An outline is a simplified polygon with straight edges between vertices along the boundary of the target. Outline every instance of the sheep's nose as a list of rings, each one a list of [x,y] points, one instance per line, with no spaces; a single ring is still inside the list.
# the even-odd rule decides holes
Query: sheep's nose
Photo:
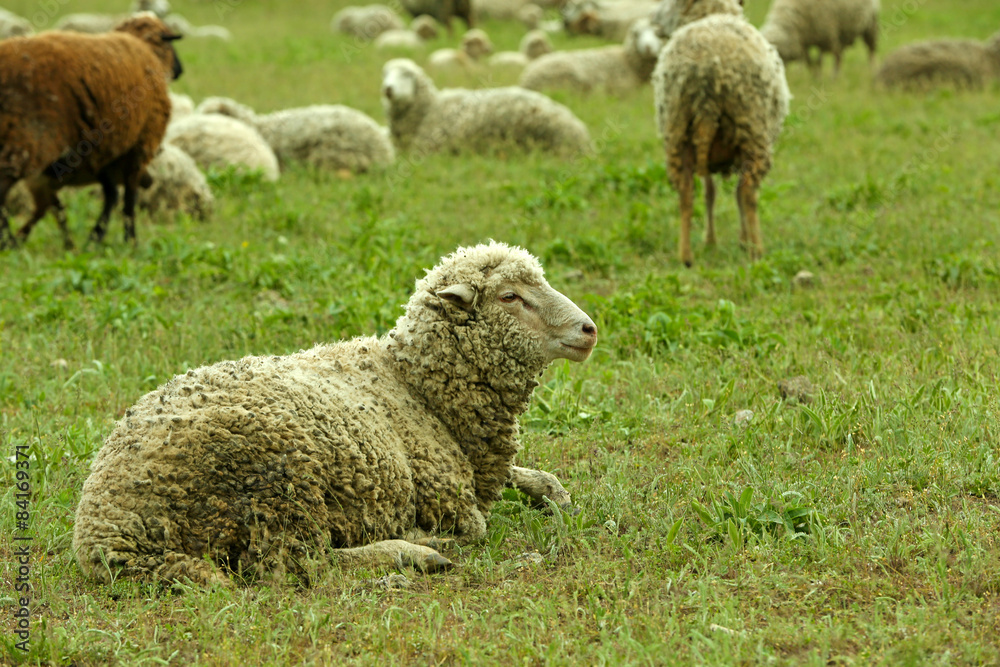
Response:
[[[392,100],[392,88],[388,85],[383,87],[383,94],[387,99]]]
[[[589,322],[583,325],[582,328],[583,333],[589,335],[597,335],[597,327],[593,323]]]

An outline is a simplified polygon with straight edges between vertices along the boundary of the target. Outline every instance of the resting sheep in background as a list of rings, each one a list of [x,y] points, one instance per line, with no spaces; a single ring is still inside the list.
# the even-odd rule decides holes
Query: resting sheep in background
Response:
[[[254,126],[230,116],[214,113],[193,113],[170,123],[165,139],[192,157],[201,169],[224,169],[231,166],[241,171],[260,171],[264,179],[272,182],[277,181],[280,175],[280,165],[274,151]]]
[[[706,218],[705,244],[715,245],[713,209],[715,194],[711,173],[738,174],[737,197],[741,222],[740,241],[755,258],[764,253],[757,212],[758,188],[771,166],[772,148],[788,110],[790,98],[782,62],[777,52],[743,16],[737,0],[731,0],[726,12],[687,23],[682,17],[675,24],[683,26],[669,37],[653,74],[658,129],[665,145],[668,177],[680,195],[680,258],[688,267],[693,263],[690,235],[695,174],[705,179]],[[720,0],[677,0],[679,11],[697,11],[697,4]]]
[[[949,86],[959,89],[981,89],[990,82],[1000,79],[1000,31],[985,41],[952,39],[932,40],[906,45],[887,55],[875,77],[876,83],[884,87],[912,90],[923,90],[939,86]]]
[[[878,35],[879,0],[774,0],[760,30],[764,37],[775,46],[785,63],[803,58],[816,75],[820,74],[822,53],[832,53],[834,57],[834,76],[840,71],[843,50],[853,44],[858,37],[862,38],[868,48],[870,65],[874,64]],[[819,50],[819,56],[814,61],[810,50],[813,46]]]
[[[657,8],[657,3],[650,0],[583,0],[579,2],[567,2],[561,10],[565,32],[572,35],[587,34],[601,36],[607,39],[619,42],[625,39],[632,24],[641,19],[648,19]]]
[[[599,91],[614,94],[622,94],[636,89],[648,82],[657,61],[661,45],[655,29],[647,19],[641,19],[632,25],[623,45],[614,45],[596,48],[550,53],[530,62],[520,76],[519,85],[528,89],[543,91],[557,89],[568,89],[583,92]]]
[[[107,582],[121,573],[150,580],[190,579],[197,584],[228,581],[205,557],[235,572],[289,571],[307,577],[306,559],[326,549],[339,563],[376,567],[411,565],[432,571],[451,563],[428,545],[444,534],[466,543],[484,539],[489,511],[509,480],[540,502],[542,494],[565,506],[571,497],[551,474],[512,467],[520,446],[518,418],[527,408],[539,374],[555,359],[586,360],[597,341],[597,330],[588,316],[548,284],[536,259],[521,249],[493,243],[455,251],[419,281],[405,311],[388,334],[323,345],[288,356],[248,357],[191,370],[141,398],[118,423],[94,461],[77,509],[73,547],[84,573]]]
[[[171,42],[179,37],[151,13],[142,13],[124,21],[114,32],[95,36],[54,31],[0,42],[0,203],[5,202],[9,189],[24,178],[36,202],[35,212],[17,234],[23,242],[36,222],[53,206],[67,248],[72,246],[64,210],[56,192],[65,185],[101,184],[106,202],[91,235],[91,240],[102,241],[111,211],[118,200],[118,184],[125,185],[124,202],[125,238],[135,243],[135,207],[141,174],[160,146],[169,118],[171,106],[167,85],[183,71]],[[4,212],[0,208],[0,248],[16,245]]]
[[[423,155],[435,152],[487,152],[500,149],[545,150],[568,156],[592,153],[593,147],[586,126],[566,107],[539,93],[516,87],[481,89],[477,90],[453,89],[438,90],[432,81],[416,63],[407,59],[394,59],[386,63],[383,69],[382,97],[392,138],[397,150]]]

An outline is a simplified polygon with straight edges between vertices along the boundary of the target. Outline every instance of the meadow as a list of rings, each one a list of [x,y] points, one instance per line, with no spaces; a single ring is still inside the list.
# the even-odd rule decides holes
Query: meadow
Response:
[[[813,79],[800,62],[787,67],[793,106],[760,198],[765,257],[751,263],[740,250],[733,181],[721,185],[717,207],[718,249],[699,243],[703,208],[697,204],[693,269],[677,261],[677,197],[666,181],[649,88],[619,99],[553,94],[586,121],[599,148],[597,156],[568,162],[548,155],[435,156],[352,177],[292,166],[276,184],[227,170],[208,174],[218,202],[209,222],[139,216],[137,249],[123,244],[120,216],[113,219],[106,246],[64,253],[53,219],[42,220],[24,248],[0,254],[0,457],[30,447],[30,530],[17,531],[16,466],[0,466],[0,664],[77,665],[493,664],[544,665],[975,665],[1000,663],[1000,88],[978,92],[888,93],[873,89],[864,47],[853,47],[840,77]],[[523,421],[521,464],[557,474],[581,513],[557,515],[531,508],[512,491],[494,509],[486,542],[448,553],[460,566],[444,574],[409,573],[409,588],[387,590],[376,583],[383,572],[324,570],[308,588],[294,581],[241,584],[225,591],[84,580],[71,549],[74,511],[90,462],[118,418],[142,395],[187,368],[250,354],[282,354],[340,338],[388,331],[421,272],[456,247],[493,239],[524,246],[543,260],[549,281],[591,315],[601,331],[596,353],[585,364],[555,363],[547,372]],[[390,55],[329,31],[329,19],[346,0],[173,0],[174,7],[194,22],[226,25],[232,42],[189,39],[176,43],[186,71],[173,89],[195,97],[226,94],[263,112],[315,103],[346,103],[384,121],[379,99],[380,66]],[[992,1],[883,0],[882,53],[913,40],[944,36],[986,37],[1000,28],[1000,5]],[[32,626],[29,652],[15,648],[16,534],[31,541]],[[6,8],[30,18],[79,11],[118,11],[124,2],[7,0]],[[81,245],[99,210],[98,197],[68,192],[69,225]],[[439,87],[513,84],[516,76],[483,70],[436,75]],[[802,374],[815,388],[809,401],[784,400],[778,382]],[[523,29],[512,23],[483,25],[501,49],[515,49]],[[599,39],[554,37],[558,48],[592,47]],[[759,26],[768,3],[747,0],[747,14]],[[816,276],[811,288],[792,281],[802,269]]]

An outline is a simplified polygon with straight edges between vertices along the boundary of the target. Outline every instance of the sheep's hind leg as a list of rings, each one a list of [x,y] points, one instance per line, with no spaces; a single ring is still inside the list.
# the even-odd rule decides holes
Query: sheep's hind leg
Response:
[[[545,497],[553,502],[563,510],[572,512],[576,509],[572,504],[570,495],[555,476],[548,472],[513,466],[510,485],[516,488],[527,495],[538,505],[545,505]]]
[[[741,241],[752,259],[759,259],[763,254],[763,246],[757,210],[758,198],[757,185],[752,183],[747,173],[742,173],[737,187],[737,198],[741,216]]]
[[[453,567],[453,563],[432,548],[404,540],[385,540],[358,547],[337,549],[333,551],[334,555],[343,565],[376,568],[402,568],[408,566],[427,572],[437,572]]]
[[[685,151],[678,185],[680,213],[680,230],[679,253],[680,260],[688,267],[693,266],[693,257],[690,240],[691,230],[691,221],[693,210],[694,168],[694,161],[693,148]]]
[[[714,206],[716,195],[716,189],[711,174],[708,174],[705,178],[705,194],[706,216],[705,245],[713,248],[716,244],[716,239],[714,219]]]
[[[117,186],[110,177],[105,174],[99,174],[98,179],[101,184],[104,202],[101,213],[89,237],[90,241],[96,243],[102,243],[106,232],[111,213],[118,200],[118,190]]]

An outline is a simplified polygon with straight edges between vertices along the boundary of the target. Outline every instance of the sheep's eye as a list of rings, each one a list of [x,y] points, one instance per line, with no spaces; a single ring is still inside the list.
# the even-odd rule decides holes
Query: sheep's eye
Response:
[[[515,293],[512,292],[501,295],[500,300],[505,303],[513,303],[519,300],[521,300],[520,296]]]

